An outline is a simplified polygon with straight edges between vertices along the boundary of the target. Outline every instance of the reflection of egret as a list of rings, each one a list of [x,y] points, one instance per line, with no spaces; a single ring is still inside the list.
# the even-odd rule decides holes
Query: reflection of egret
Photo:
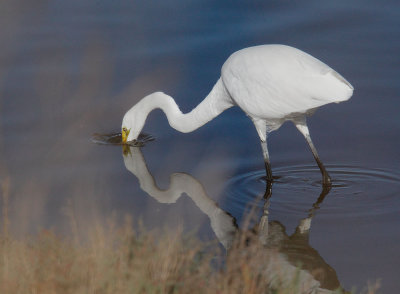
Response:
[[[264,210],[258,228],[259,241],[271,250],[277,249],[280,253],[281,260],[277,262],[285,268],[285,272],[289,280],[295,277],[296,273],[295,268],[300,265],[302,269],[302,275],[308,277],[308,281],[314,281],[314,292],[301,292],[304,293],[332,293],[331,290],[341,289],[342,291],[333,293],[349,293],[342,289],[335,270],[321,257],[317,250],[310,246],[309,241],[309,235],[311,227],[311,223],[316,211],[330,190],[330,188],[323,188],[322,192],[317,200],[312,206],[307,217],[301,220],[292,235],[288,235],[284,226],[278,221],[268,221],[270,198],[265,199]]]
[[[209,217],[212,228],[218,239],[225,248],[228,248],[232,242],[236,231],[235,221],[233,217],[224,211],[208,196],[201,183],[190,175],[183,173],[173,173],[170,177],[170,189],[162,190],[158,188],[153,177],[148,170],[140,148],[130,147],[130,152],[124,154],[124,161],[126,168],[138,178],[141,189],[161,203],[175,203],[183,193],[189,196],[200,209],[204,213]]]
[[[259,241],[265,245],[264,249],[270,251],[272,258],[266,261],[260,259],[260,267],[271,279],[273,283],[291,283],[294,279],[298,279],[299,283],[303,288],[303,293],[331,293],[340,286],[335,270],[326,263],[316,250],[309,245],[308,237],[314,212],[318,209],[330,189],[323,189],[322,193],[310,211],[308,217],[300,221],[294,234],[290,236],[285,232],[284,226],[277,221],[268,221],[269,198],[265,199],[264,211],[258,226]],[[207,194],[201,183],[190,175],[183,173],[173,173],[170,177],[170,187],[164,191],[158,188],[153,177],[149,172],[140,148],[130,147],[130,152],[124,153],[124,161],[126,168],[138,178],[140,186],[144,191],[161,203],[175,203],[183,193],[189,196],[195,203],[200,210],[210,218],[211,227],[221,244],[229,251],[239,230],[233,217],[218,206]],[[301,264],[302,270],[297,269]]]
[[[261,141],[268,180],[272,182],[272,175],[267,145],[267,137],[268,133],[277,129],[287,120],[293,121],[297,128],[304,136],[315,158],[323,176],[323,183],[328,186],[331,181],[327,172],[319,158],[310,136],[305,117],[318,107],[329,103],[345,101],[352,96],[353,88],[344,78],[328,66],[310,55],[292,47],[281,45],[264,45],[244,49],[232,54],[222,67],[221,76],[210,93],[197,107],[187,114],[182,113],[173,98],[161,92],[156,92],[145,97],[129,110],[125,115],[122,122],[122,135],[124,142],[134,140],[138,137],[148,115],[154,108],[159,108],[164,111],[171,126],[181,132],[190,132],[200,127],[217,116],[225,110],[235,105],[239,106],[252,120],[256,128]]]

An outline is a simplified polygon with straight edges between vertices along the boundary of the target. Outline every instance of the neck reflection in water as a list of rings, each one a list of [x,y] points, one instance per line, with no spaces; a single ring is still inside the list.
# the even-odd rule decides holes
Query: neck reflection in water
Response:
[[[315,249],[309,245],[309,233],[313,216],[328,193],[330,189],[324,187],[319,197],[310,210],[307,217],[301,220],[292,235],[288,235],[284,226],[278,221],[268,221],[271,192],[271,187],[267,186],[264,198],[263,213],[260,219],[257,230],[258,238],[264,246],[265,250],[269,250],[274,255],[265,266],[265,271],[270,272],[278,268],[284,271],[289,283],[295,279],[299,279],[313,291],[304,293],[329,293],[341,287],[335,270],[327,264]],[[158,187],[153,177],[149,171],[140,148],[130,146],[128,150],[124,150],[123,155],[125,167],[137,177],[142,190],[161,203],[174,203],[184,194],[190,197],[201,211],[209,217],[212,229],[219,241],[228,252],[240,230],[237,225],[234,217],[220,208],[217,203],[208,196],[202,184],[194,177],[185,173],[174,173],[170,175],[170,185],[168,189],[163,190]],[[298,266],[302,266],[299,272]]]

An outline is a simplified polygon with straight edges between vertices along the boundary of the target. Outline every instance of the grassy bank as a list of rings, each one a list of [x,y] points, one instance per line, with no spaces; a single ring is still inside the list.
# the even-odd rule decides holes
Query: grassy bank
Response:
[[[50,231],[43,231],[38,235],[25,240],[17,240],[3,233],[0,238],[0,293],[161,293],[302,293],[304,285],[297,275],[287,282],[287,277],[279,274],[279,268],[272,274],[263,268],[273,256],[265,251],[257,242],[244,242],[244,238],[240,238],[227,255],[223,252],[205,250],[207,245],[197,241],[192,237],[186,237],[180,232],[166,233],[159,238],[159,233],[151,232],[138,234],[133,231],[129,221],[123,226],[109,230],[98,227],[89,232],[88,241],[83,244],[78,244],[72,240],[60,238]],[[215,256],[226,257],[223,265],[218,266]],[[366,293],[375,293],[372,286]]]
[[[99,228],[90,233],[89,240],[85,245],[77,244],[70,240],[60,238],[50,231],[44,231],[28,240],[21,241],[2,235],[0,241],[0,293],[263,293],[268,287],[268,282],[254,268],[264,256],[255,252],[251,259],[250,253],[254,248],[240,254],[241,259],[227,257],[225,270],[216,270],[217,266],[212,266],[212,260],[218,252],[204,252],[205,244],[201,245],[192,238],[186,238],[179,232],[169,233],[162,237],[155,238],[153,233],[134,234],[129,224],[111,233]],[[282,290],[278,293],[293,293]]]

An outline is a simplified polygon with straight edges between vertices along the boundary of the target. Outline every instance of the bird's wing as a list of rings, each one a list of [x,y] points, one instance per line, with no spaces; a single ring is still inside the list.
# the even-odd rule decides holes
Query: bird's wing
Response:
[[[222,78],[228,90],[235,102],[251,115],[281,118],[294,112],[304,112],[328,103],[346,100],[352,95],[352,87],[347,81],[327,65],[300,50],[285,46],[271,49],[267,46],[266,51],[262,45],[243,52],[239,51],[231,56],[224,65],[222,69]]]

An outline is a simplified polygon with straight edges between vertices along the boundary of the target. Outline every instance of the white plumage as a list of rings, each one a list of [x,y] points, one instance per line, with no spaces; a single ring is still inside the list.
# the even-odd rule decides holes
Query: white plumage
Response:
[[[145,97],[129,110],[125,115],[122,122],[122,134],[125,141],[135,140],[142,129],[149,112],[156,108],[162,109],[165,113],[171,126],[180,132],[190,132],[202,126],[228,108],[237,105],[251,118],[255,125],[262,144],[268,180],[272,182],[272,175],[266,142],[268,133],[279,128],[286,120],[291,120],[305,137],[323,175],[323,183],[328,186],[331,182],[329,176],[324,167],[311,140],[305,119],[306,115],[312,112],[318,107],[332,102],[336,103],[347,100],[352,96],[354,87],[339,74],[321,61],[302,51],[292,47],[283,45],[261,45],[240,50],[232,54],[223,65],[220,78],[209,94],[197,107],[187,114],[182,114],[172,97],[160,92],[153,93]]]
[[[264,45],[243,49],[231,55],[222,67],[222,79],[233,100],[249,115],[268,120],[273,119],[281,119],[289,116],[294,113],[304,113],[313,108],[332,102],[338,102],[349,99],[352,94],[353,89],[349,83],[337,73],[325,64],[306,53],[292,47],[281,45]]]

